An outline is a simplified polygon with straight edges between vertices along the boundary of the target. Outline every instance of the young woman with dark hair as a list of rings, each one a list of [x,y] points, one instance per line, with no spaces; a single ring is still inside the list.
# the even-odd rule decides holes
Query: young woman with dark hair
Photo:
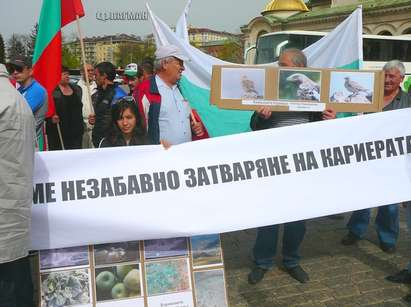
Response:
[[[149,143],[143,121],[141,117],[136,104],[131,97],[124,97],[112,106],[112,123],[105,137],[101,141],[99,147],[133,146],[138,145],[148,145]]]

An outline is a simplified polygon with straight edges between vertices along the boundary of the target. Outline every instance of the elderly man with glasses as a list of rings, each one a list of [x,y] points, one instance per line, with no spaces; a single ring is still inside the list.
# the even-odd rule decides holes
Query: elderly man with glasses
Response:
[[[139,87],[137,94],[137,101],[140,112],[145,120],[150,140],[153,144],[159,144],[161,139],[162,143],[174,145],[191,141],[195,139],[207,137],[207,133],[197,113],[191,109],[188,102],[183,96],[179,87],[179,82],[185,69],[184,62],[189,60],[181,51],[179,48],[173,45],[167,45],[158,48],[155,54],[156,59],[154,65],[156,74],[142,83]]]

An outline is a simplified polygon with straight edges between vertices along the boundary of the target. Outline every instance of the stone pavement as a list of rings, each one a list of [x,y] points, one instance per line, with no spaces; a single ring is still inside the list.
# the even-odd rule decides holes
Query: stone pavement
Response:
[[[249,230],[225,234],[222,237],[229,302],[231,307],[300,306],[325,306],[329,307],[342,306],[409,306],[401,298],[411,291],[411,286],[394,284],[385,280],[384,277],[405,268],[411,258],[411,236],[408,231],[405,219],[405,210],[401,208],[400,236],[396,253],[392,254],[387,254],[380,250],[373,222],[371,223],[366,237],[356,245],[347,247],[340,244],[340,240],[346,233],[345,225],[350,215],[345,213],[344,219],[335,220],[324,217],[307,221],[307,231],[303,244],[301,266],[310,274],[310,281],[306,284],[300,284],[278,267],[267,273],[261,282],[253,286],[248,284],[247,276],[252,266],[252,255],[251,251],[255,240],[256,230]],[[281,257],[276,257],[277,263],[281,263]]]

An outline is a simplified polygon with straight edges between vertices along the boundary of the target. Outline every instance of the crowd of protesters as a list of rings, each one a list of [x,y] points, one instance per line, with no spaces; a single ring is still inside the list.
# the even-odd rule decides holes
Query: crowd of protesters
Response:
[[[0,64],[0,145],[2,156],[0,163],[1,178],[0,188],[0,307],[31,306],[32,290],[29,263],[27,259],[29,242],[29,226],[32,186],[33,157],[35,148],[41,148],[42,135],[46,136],[45,140],[49,150],[78,149],[155,144],[162,144],[166,147],[209,137],[207,130],[200,117],[184,97],[179,88],[179,82],[184,70],[184,61],[190,60],[176,46],[168,45],[157,49],[154,62],[148,61],[139,64],[136,70],[126,72],[127,92],[115,82],[116,68],[112,63],[103,62],[96,65],[86,64],[81,68],[81,78],[76,85],[70,82],[68,69],[63,66],[60,81],[52,94],[56,112],[49,118],[45,119],[47,108],[47,92],[32,76],[31,60],[25,57],[12,58],[6,66]],[[250,125],[252,130],[257,130],[296,125],[321,120],[333,120],[337,117],[335,111],[328,109],[321,113],[313,112],[271,112],[269,108],[263,107],[252,115]],[[261,281],[274,264],[280,224],[258,228],[256,243],[253,250],[255,265],[248,276],[248,282],[253,285]],[[302,283],[309,282],[309,276],[299,263],[300,257],[299,249],[305,234],[305,220],[284,224],[282,255],[284,267],[291,277]],[[385,77],[384,92],[384,111],[411,107],[411,98],[400,87],[405,75],[405,67],[400,61],[392,60],[384,66]],[[379,208],[376,223],[381,249],[387,253],[394,253],[399,230],[399,204],[391,204]],[[342,240],[343,245],[353,245],[364,236],[370,217],[370,209],[353,212],[347,227],[348,233]],[[307,67],[307,59],[301,51],[296,49],[287,49],[279,56],[279,66]],[[411,284],[411,261],[409,267],[387,278],[388,281]],[[411,232],[411,205],[408,205],[408,222]],[[404,300],[411,301],[409,294]]]

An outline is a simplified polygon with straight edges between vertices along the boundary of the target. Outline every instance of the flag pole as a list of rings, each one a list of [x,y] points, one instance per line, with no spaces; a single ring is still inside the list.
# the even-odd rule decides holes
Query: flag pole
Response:
[[[88,101],[87,102],[88,106],[87,106],[90,112],[89,114],[94,114],[94,109],[92,103],[90,86],[90,82],[87,71],[86,63],[86,59],[84,43],[80,25],[80,19],[79,15],[76,14],[76,20],[78,35],[80,43],[81,49],[83,68],[86,84]]]
[[[58,134],[62,148],[62,150],[65,150],[65,148],[63,139],[61,131],[60,123],[58,121],[57,124],[57,128]]]

